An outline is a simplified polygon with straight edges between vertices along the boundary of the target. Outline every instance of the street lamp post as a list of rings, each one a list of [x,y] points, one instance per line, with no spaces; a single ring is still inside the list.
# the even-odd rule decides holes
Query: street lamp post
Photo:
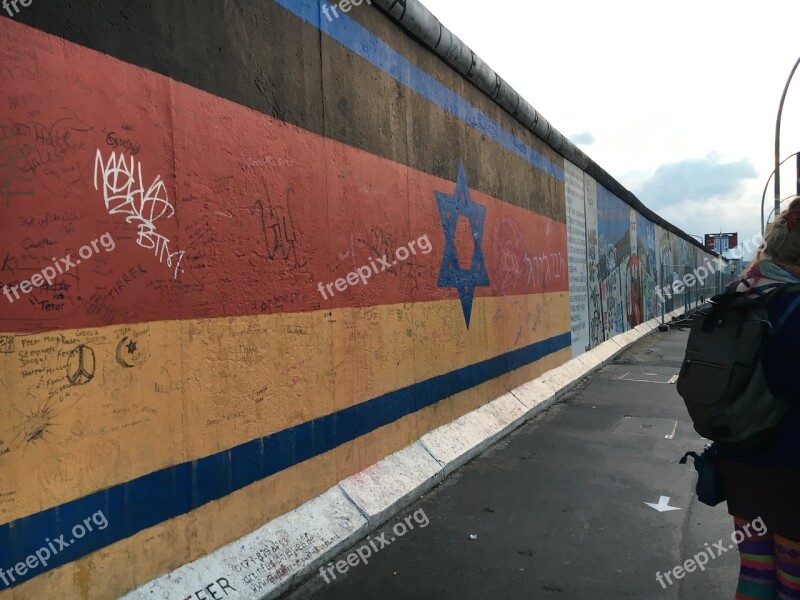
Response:
[[[767,193],[770,181],[775,174],[779,172],[780,167],[792,158],[797,156],[799,165],[798,172],[798,184],[800,187],[800,152],[796,152],[786,158],[778,165],[778,169],[773,171],[766,182],[764,190],[762,194],[761,213],[761,232],[763,236],[765,228],[765,221],[764,214],[766,193]],[[798,195],[800,195],[800,189],[798,189]],[[769,214],[774,214],[774,208],[773,211]],[[769,221],[769,217],[767,217],[766,221]]]
[[[780,136],[782,112],[790,84],[796,71],[800,65],[800,58],[798,58],[789,76],[785,85],[779,106],[776,122],[775,157],[775,191],[774,198],[775,206],[774,208],[776,217],[780,212],[780,157]]]

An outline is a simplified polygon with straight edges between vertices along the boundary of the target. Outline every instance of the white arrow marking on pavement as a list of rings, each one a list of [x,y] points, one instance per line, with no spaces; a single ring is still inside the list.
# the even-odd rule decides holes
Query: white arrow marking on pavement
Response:
[[[658,504],[648,503],[646,502],[645,504],[651,507],[660,512],[664,512],[678,510],[682,509],[678,507],[673,507],[669,505],[670,497],[665,496],[661,496]]]

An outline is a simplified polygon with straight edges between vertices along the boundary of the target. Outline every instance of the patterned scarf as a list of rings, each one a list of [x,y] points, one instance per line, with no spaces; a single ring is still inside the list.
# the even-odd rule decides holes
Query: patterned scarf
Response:
[[[800,268],[767,260],[761,260],[749,269],[746,275],[747,279],[752,279],[765,278],[781,282],[790,283],[800,283]]]

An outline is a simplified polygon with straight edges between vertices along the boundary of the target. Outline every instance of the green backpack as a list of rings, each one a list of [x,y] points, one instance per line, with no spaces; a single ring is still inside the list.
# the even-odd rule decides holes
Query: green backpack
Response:
[[[775,284],[755,289],[759,296],[749,299],[746,294],[732,289],[711,299],[712,309],[695,317],[688,340],[686,353],[677,384],[677,390],[684,400],[697,432],[704,437],[717,442],[742,449],[753,448],[768,442],[791,405],[771,395],[762,368],[762,350],[800,304],[800,294],[776,323],[770,323],[767,307],[780,293],[800,293],[800,284]]]

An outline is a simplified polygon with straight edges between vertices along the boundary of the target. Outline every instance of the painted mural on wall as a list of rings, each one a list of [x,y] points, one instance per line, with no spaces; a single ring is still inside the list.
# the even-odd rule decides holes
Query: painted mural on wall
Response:
[[[658,228],[657,233],[659,268],[663,282],[662,286],[672,287],[675,283],[680,281],[684,273],[684,267],[679,262],[682,252],[679,246],[683,244],[681,240],[671,232]],[[682,298],[666,294],[663,302],[665,312],[670,312],[678,308],[682,305]]]
[[[597,182],[590,175],[585,175],[584,180],[587,250],[589,331],[591,348],[596,347],[607,339],[607,331],[601,298],[599,273],[599,253],[597,221]]]
[[[577,304],[572,307],[571,320],[574,332],[580,331],[584,319],[588,319],[588,342],[584,348],[593,348],[604,341],[661,315],[662,307],[666,313],[685,306],[685,302],[696,302],[702,292],[699,287],[677,296],[664,295],[664,302],[659,297],[662,276],[668,286],[681,281],[692,265],[705,263],[710,256],[690,242],[656,225],[597,183],[584,173],[584,214],[575,208],[577,193],[568,186],[566,194],[568,226],[575,235],[569,240],[571,289],[579,299],[586,289],[586,306],[584,311],[579,310]],[[581,243],[577,234],[585,231],[586,259],[582,260],[579,250]],[[581,353],[575,344],[573,350],[576,356]],[[585,281],[582,272],[584,266],[587,271]],[[716,285],[713,280],[708,286]]]
[[[656,317],[656,292],[658,277],[656,254],[656,226],[643,216],[637,213],[637,252],[639,259],[641,278],[641,293],[643,317],[644,321],[650,320]]]
[[[570,313],[573,357],[591,349],[589,307],[588,267],[584,172],[569,161],[565,161],[565,180],[567,220],[567,240],[570,292]]]
[[[631,207],[609,192],[602,186],[598,184],[598,212],[598,246],[599,252],[598,275],[600,284],[601,302],[607,338],[623,333],[629,328],[629,300],[630,278],[628,269],[631,252]]]

